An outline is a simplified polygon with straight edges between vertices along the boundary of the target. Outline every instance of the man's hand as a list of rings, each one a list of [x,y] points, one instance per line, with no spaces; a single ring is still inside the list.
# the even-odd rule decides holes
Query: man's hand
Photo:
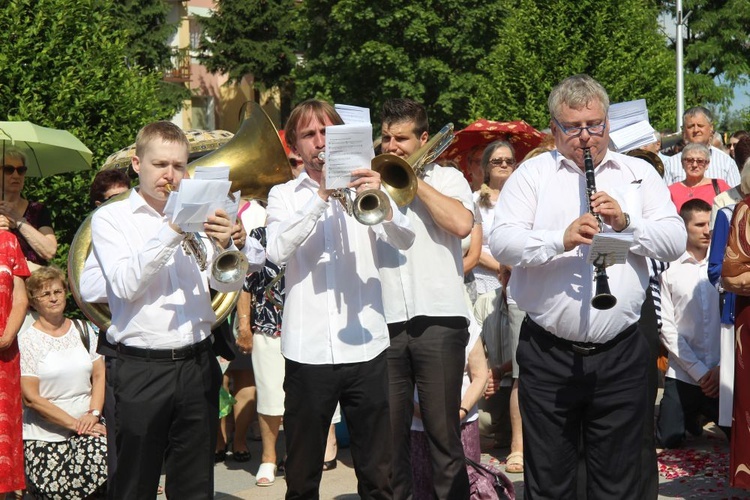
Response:
[[[720,379],[719,374],[719,366],[716,366],[708,371],[698,382],[703,392],[707,397],[716,398],[719,396]]]
[[[590,245],[594,235],[600,232],[598,223],[595,217],[589,213],[586,213],[573,221],[565,230],[563,243],[565,251],[569,251],[581,244],[585,244]]]
[[[232,226],[232,239],[235,245],[238,249],[242,249],[244,247],[247,235],[243,225],[239,220]]]
[[[600,214],[603,220],[616,231],[621,231],[626,228],[627,220],[618,202],[602,190],[593,194],[591,198],[591,205],[594,212]]]
[[[212,238],[218,243],[221,248],[225,249],[229,247],[232,241],[232,224],[225,210],[221,209],[218,209],[213,216],[208,216],[207,220],[204,224],[204,231],[206,235]]]
[[[326,189],[326,168],[327,167],[323,166],[321,171],[321,175],[319,188],[318,193],[322,200],[327,202],[334,191],[330,189]]]
[[[347,187],[355,189],[357,193],[370,189],[375,189],[379,190],[381,185],[381,178],[379,173],[371,169],[357,169],[352,172],[353,181],[349,183]]]

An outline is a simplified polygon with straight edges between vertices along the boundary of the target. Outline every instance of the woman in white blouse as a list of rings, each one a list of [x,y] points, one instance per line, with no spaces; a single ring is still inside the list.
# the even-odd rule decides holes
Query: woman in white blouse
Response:
[[[53,267],[42,267],[33,272],[26,282],[29,302],[39,314],[39,319],[18,337],[21,356],[21,386],[24,404],[23,431],[27,488],[36,499],[81,499],[103,491],[106,483],[106,428],[101,420],[105,383],[104,359],[96,353],[96,335],[87,327],[86,323],[65,318],[66,292],[65,277],[60,269]]]

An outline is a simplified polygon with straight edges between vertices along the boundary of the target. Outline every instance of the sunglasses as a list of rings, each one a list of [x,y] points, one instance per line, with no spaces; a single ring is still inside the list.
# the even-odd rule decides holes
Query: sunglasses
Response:
[[[15,172],[19,174],[20,175],[24,175],[28,172],[28,167],[24,166],[17,167],[10,165],[3,165],[2,170],[3,168],[3,173],[7,175],[11,175]]]

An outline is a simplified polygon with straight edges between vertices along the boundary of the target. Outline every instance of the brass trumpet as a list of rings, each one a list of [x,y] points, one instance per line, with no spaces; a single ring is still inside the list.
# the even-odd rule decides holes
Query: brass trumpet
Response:
[[[339,201],[347,214],[354,217],[359,223],[366,225],[374,225],[382,222],[388,214],[390,203],[387,195],[377,189],[367,189],[355,195],[353,190],[349,188],[335,189],[331,196]],[[325,161],[325,152],[321,151],[318,155],[318,159]]]
[[[249,264],[246,256],[240,250],[232,250],[222,249],[214,239],[209,236],[208,239],[211,243],[213,247],[215,255],[211,268],[211,275],[218,282],[224,284],[233,284],[244,280],[248,270]],[[182,243],[183,250],[194,257],[198,266],[201,271],[205,271],[207,267],[207,250],[202,238],[196,233],[186,233]],[[167,191],[171,193],[175,188],[170,184],[166,184],[165,187]]]

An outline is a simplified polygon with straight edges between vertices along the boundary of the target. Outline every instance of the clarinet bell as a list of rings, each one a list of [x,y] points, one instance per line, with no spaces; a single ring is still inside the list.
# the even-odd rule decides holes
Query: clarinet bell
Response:
[[[611,294],[606,273],[597,271],[595,278],[596,285],[594,297],[591,300],[592,307],[598,310],[607,310],[612,308],[616,305],[617,301],[616,297]]]

